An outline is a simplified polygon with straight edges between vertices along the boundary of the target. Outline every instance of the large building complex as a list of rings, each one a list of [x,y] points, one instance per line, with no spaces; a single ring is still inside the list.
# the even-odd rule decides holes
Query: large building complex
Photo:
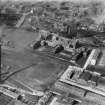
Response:
[[[5,3],[1,1],[0,8],[0,66],[0,105],[105,105],[105,43],[105,9],[105,5],[99,2],[79,3],[67,1],[63,2],[52,1],[28,2],[13,2],[9,1]]]

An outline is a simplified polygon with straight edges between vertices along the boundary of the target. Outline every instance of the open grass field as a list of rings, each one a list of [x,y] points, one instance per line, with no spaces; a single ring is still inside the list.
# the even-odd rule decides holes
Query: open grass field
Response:
[[[29,52],[27,49],[27,45],[32,41],[36,39],[38,34],[37,34],[30,32],[30,33],[26,31],[20,29],[16,30],[12,29],[6,29],[4,32],[5,36],[3,40],[8,41],[8,40],[12,42],[14,46],[14,48],[10,49],[12,48],[3,49],[4,56],[3,54],[2,57],[2,63],[5,65],[9,65],[11,67],[9,71],[12,72],[19,70],[29,65],[33,64],[35,65],[28,67],[30,68],[24,69],[20,72],[17,73],[10,77],[12,79],[18,83],[23,85],[29,88],[41,90],[46,87],[52,84],[56,79],[58,74],[63,71],[67,68],[67,64],[66,63],[62,63],[56,60],[44,57],[45,56],[40,56],[34,53]],[[8,80],[9,82],[9,79]]]

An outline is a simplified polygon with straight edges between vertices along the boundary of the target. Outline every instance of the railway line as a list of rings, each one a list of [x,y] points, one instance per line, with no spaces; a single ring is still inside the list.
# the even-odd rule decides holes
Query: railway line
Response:
[[[61,63],[65,63],[71,65],[80,66],[74,62],[69,61],[72,59],[68,59],[70,60],[64,58],[64,55],[63,57],[61,56],[56,55],[51,53],[47,51],[38,51],[34,50],[33,53],[34,53],[41,56],[45,56],[52,59],[55,59],[61,62]],[[72,57],[71,56],[71,58],[72,58]]]

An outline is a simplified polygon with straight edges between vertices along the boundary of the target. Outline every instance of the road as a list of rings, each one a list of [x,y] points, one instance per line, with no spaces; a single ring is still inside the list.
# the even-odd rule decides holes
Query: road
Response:
[[[85,86],[75,82],[66,80],[66,79],[61,78],[60,81],[71,85],[74,86],[84,89],[88,91],[90,91],[94,93],[98,94],[102,96],[105,96],[105,92],[102,91],[94,88],[94,89],[88,86]]]
[[[13,98],[15,99],[19,96],[17,94],[6,89],[2,87],[0,87],[0,92],[4,94]]]

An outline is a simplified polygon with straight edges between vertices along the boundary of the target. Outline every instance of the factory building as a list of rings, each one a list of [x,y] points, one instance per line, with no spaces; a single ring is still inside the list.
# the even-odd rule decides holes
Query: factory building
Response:
[[[105,49],[102,53],[102,56],[98,64],[100,66],[101,66],[105,67]]]
[[[95,48],[94,56],[93,54],[92,58],[90,62],[90,65],[96,65],[99,55],[101,52],[100,50],[96,49]]]
[[[89,66],[87,65],[96,65],[99,55],[100,57],[101,51],[98,49],[93,49],[90,54],[85,64],[84,65],[83,69],[85,69]]]

